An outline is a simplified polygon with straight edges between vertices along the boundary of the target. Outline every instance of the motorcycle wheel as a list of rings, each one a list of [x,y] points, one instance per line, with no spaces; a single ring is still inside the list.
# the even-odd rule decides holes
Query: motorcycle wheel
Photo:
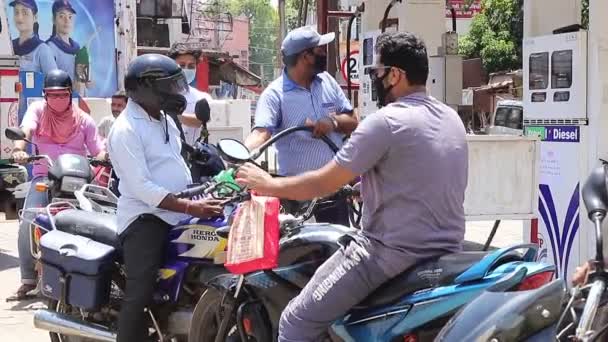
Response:
[[[194,310],[193,314],[188,338],[188,342],[214,342],[223,316],[221,303],[224,294],[214,288],[208,288],[203,294],[199,300]],[[257,329],[265,331],[255,331],[255,336],[248,335],[248,342],[262,342],[273,341],[272,337],[267,334],[264,329]],[[235,319],[231,319],[228,336],[223,340],[227,342],[240,341],[236,327]]]

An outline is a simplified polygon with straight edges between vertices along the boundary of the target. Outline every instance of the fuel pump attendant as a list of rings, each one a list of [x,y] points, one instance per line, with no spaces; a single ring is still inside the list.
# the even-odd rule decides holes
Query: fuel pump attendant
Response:
[[[353,114],[353,108],[335,79],[326,71],[327,45],[335,39],[335,33],[321,35],[307,27],[301,27],[290,32],[283,41],[281,49],[285,68],[282,75],[266,88],[257,103],[254,128],[244,143],[252,150],[257,148],[274,135],[290,127],[306,125],[314,127],[313,137],[309,132],[297,132],[277,141],[276,146],[278,154],[279,174],[285,176],[292,176],[319,169],[333,158],[334,154],[324,142],[316,138],[326,134],[338,147],[342,146],[344,138],[355,130],[358,123]],[[333,206],[318,211],[315,215],[317,221],[349,225],[347,204],[344,198],[336,198]]]
[[[238,169],[236,181],[263,195],[295,200],[309,200],[334,192],[361,174],[364,207],[362,229],[320,266],[307,284],[282,312],[278,332],[278,342],[310,342],[323,341],[329,326],[384,283],[424,260],[461,250],[465,230],[464,199],[468,173],[468,150],[464,125],[455,111],[427,94],[428,58],[424,42],[411,33],[385,33],[377,38],[376,48],[378,64],[371,68],[370,72],[378,97],[378,104],[385,107],[364,119],[334,159],[320,169],[291,177],[272,177],[253,164],[248,163]]]

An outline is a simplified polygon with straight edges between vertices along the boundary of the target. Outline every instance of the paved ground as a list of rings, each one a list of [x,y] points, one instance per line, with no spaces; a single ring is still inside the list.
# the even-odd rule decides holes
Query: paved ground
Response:
[[[6,302],[5,298],[13,294],[19,284],[19,274],[16,245],[17,237],[17,221],[4,221],[3,213],[0,213],[0,342],[28,342],[49,341],[48,334],[33,327],[32,319],[34,311],[45,305],[39,300],[35,300],[23,302]],[[503,221],[492,245],[498,247],[504,247],[522,241],[522,221]],[[472,222],[467,225],[466,239],[480,247],[485,241],[492,227],[493,222]]]
[[[44,306],[42,301],[36,300],[21,302],[6,302],[6,298],[11,295],[19,287],[19,274],[17,254],[17,221],[4,221],[4,214],[0,212],[0,341],[5,342],[27,342],[50,341],[47,333],[43,331],[38,330],[33,327],[32,319],[34,311],[39,308]]]

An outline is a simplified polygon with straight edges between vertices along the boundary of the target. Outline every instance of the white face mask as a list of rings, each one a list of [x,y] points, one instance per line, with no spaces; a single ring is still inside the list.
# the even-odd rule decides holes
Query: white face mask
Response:
[[[183,71],[187,80],[188,84],[190,84],[194,81],[196,74],[196,69],[188,69],[182,68]]]

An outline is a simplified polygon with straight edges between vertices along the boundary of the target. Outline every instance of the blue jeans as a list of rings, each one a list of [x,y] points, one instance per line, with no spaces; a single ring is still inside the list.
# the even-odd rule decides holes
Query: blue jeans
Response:
[[[22,284],[36,285],[35,260],[31,254],[30,245],[30,224],[23,219],[20,223],[18,235],[18,250],[20,266],[21,278]],[[23,209],[31,208],[44,207],[48,204],[48,196],[47,192],[37,192],[34,185],[38,182],[48,181],[46,177],[39,176],[33,178],[31,182],[31,186],[25,200]]]

